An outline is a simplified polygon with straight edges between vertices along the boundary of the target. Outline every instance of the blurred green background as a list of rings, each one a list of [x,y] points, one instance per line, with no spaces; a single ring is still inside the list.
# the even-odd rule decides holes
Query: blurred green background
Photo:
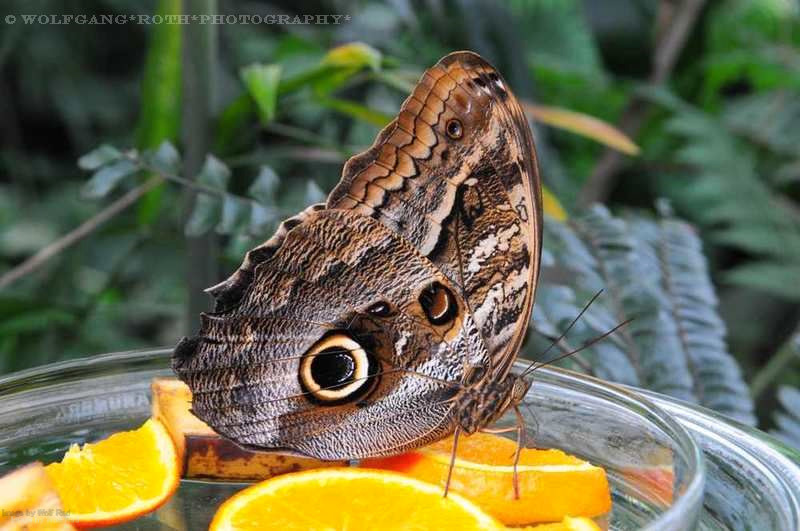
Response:
[[[397,109],[422,71],[450,51],[470,48],[496,65],[531,113],[549,205],[545,280],[525,354],[533,357],[575,317],[597,286],[607,290],[576,331],[574,346],[631,316],[640,324],[568,365],[606,378],[646,386],[708,405],[748,422],[775,429],[788,440],[800,441],[800,202],[800,13],[794,0],[517,0],[257,1],[104,0],[64,3],[4,1],[0,18],[0,374],[78,356],[171,344],[197,325],[197,314],[211,305],[201,290],[233,272],[247,249],[268,237],[281,219],[322,198],[337,181],[345,158],[364,149]],[[343,15],[327,24],[247,24],[240,18],[220,24],[118,23],[109,24],[24,22],[22,15],[179,15]],[[663,290],[647,287],[651,273]]]

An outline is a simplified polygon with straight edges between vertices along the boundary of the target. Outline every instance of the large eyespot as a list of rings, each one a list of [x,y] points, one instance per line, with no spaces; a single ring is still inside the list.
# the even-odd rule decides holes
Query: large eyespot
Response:
[[[446,134],[452,139],[460,139],[463,135],[463,127],[461,121],[457,119],[453,118],[448,120],[445,127]]]
[[[315,398],[325,403],[348,401],[360,397],[372,387],[377,364],[372,356],[357,342],[344,333],[335,333],[325,337],[315,344],[301,360],[299,375],[301,386]]]
[[[458,311],[458,307],[454,296],[450,290],[439,282],[434,282],[421,292],[418,300],[429,322],[434,325],[438,326],[450,323],[457,315]]]

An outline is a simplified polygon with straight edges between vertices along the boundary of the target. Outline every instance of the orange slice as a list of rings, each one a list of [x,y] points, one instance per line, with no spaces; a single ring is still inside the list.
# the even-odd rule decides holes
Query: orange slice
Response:
[[[403,475],[385,471],[348,468],[327,468],[279,476],[257,484],[238,493],[222,504],[210,524],[210,531],[280,530],[343,529],[350,531],[417,529],[473,529],[496,530],[505,529],[502,525],[471,502],[456,494],[444,498],[440,487]]]
[[[592,519],[584,517],[577,517],[575,518],[567,516],[560,522],[536,525],[522,528],[517,528],[526,531],[601,531],[601,529]]]
[[[314,468],[341,466],[347,466],[347,461],[319,461],[315,459],[250,450],[246,450],[235,443],[218,435],[207,424],[190,413],[192,401],[192,392],[186,384],[175,378],[154,378],[150,386],[153,395],[152,416],[164,423],[175,444],[183,477],[188,478],[219,479],[242,481],[256,481],[287,473]]]
[[[611,507],[610,490],[604,469],[558,450],[522,449],[518,467],[519,499],[515,499],[513,487],[513,459],[517,443],[499,436],[479,433],[472,436],[459,438],[457,453],[450,486],[451,492],[458,492],[474,501],[486,511],[507,525],[522,525],[544,522],[560,522],[566,515],[592,517],[607,513]],[[449,438],[422,449],[395,457],[364,460],[360,466],[398,471],[429,482],[444,486],[448,472],[453,441]]]
[[[76,444],[72,445],[61,462],[48,465],[45,470],[54,484],[70,521],[77,526],[86,527],[115,524],[131,520],[158,507],[167,500],[179,484],[179,467],[174,445],[167,431],[161,422],[151,419],[136,430],[117,433],[96,443],[87,443],[80,447]]]
[[[248,481],[261,480],[280,474],[314,468],[341,466],[347,466],[348,461],[319,461],[314,459],[243,449],[235,443],[216,434],[209,426],[193,415],[190,411],[192,396],[188,386],[175,378],[156,378],[151,382],[152,400],[152,417],[161,421],[171,435],[175,445],[183,477]]]
[[[67,521],[61,503],[50,479],[45,472],[45,468],[41,463],[35,462],[20,468],[0,478],[0,531],[71,531],[75,528]]]

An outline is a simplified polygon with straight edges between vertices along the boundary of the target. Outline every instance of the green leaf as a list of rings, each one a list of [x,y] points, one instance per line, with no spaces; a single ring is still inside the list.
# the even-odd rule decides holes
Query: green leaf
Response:
[[[279,214],[275,208],[268,207],[256,202],[251,204],[249,225],[248,228],[249,233],[255,236],[263,235],[275,222],[279,220]]]
[[[237,233],[249,225],[250,217],[250,203],[234,195],[226,194],[222,202],[222,207],[221,218],[215,229],[219,234],[230,234]]]
[[[57,309],[38,308],[34,311],[20,314],[0,321],[0,337],[26,333],[35,333],[43,331],[53,327],[75,324],[75,316],[70,313]]]
[[[219,196],[204,192],[198,192],[194,206],[184,229],[185,234],[189,236],[197,236],[205,234],[212,230],[219,222],[222,216],[222,201],[221,196],[226,193],[227,188],[230,177],[230,171],[228,167],[213,155],[208,155],[202,168],[196,179],[197,184],[219,191]]]
[[[230,169],[221,161],[213,155],[209,154],[206,158],[200,172],[197,177],[196,182],[200,184],[205,185],[222,192],[226,190],[231,174]]]
[[[184,232],[186,236],[194,237],[206,234],[214,228],[220,218],[221,213],[220,200],[205,194],[198,194],[190,216],[184,228]]]
[[[242,69],[241,76],[249,97],[244,95],[236,99],[225,108],[221,114],[217,129],[215,144],[218,151],[226,152],[237,139],[253,112],[257,111],[261,120],[265,124],[274,119],[278,96],[296,92],[311,85],[318,96],[323,97],[342,85],[355,74],[365,68],[379,69],[381,61],[381,53],[365,44],[355,43],[333,49],[318,63],[288,75],[283,73],[280,65],[264,65],[256,64]],[[382,121],[374,111],[353,108],[346,101],[339,110],[350,115],[354,113],[372,123]]]
[[[181,68],[181,24],[154,24],[147,27],[150,33],[142,78],[141,97],[141,110],[137,125],[137,146],[142,149],[152,148],[167,140],[176,140],[180,124]],[[155,13],[160,16],[181,14],[181,0],[158,0]]]
[[[627,135],[617,128],[592,116],[562,108],[534,104],[522,100],[523,109],[536,121],[584,136],[628,155],[634,156],[639,154],[640,149]]]
[[[510,15],[520,28],[524,28],[525,35],[520,44],[524,44],[524,49],[517,51],[530,57],[530,62],[588,74],[596,74],[602,71],[602,64],[597,39],[585,14],[585,8],[580,0],[541,1],[519,0],[509,0],[508,5]],[[483,18],[490,18],[497,15],[499,11],[492,4],[488,5],[481,14]],[[504,31],[503,25],[509,25],[508,19],[495,22],[496,31]],[[472,39],[479,39],[480,35],[472,35]],[[508,32],[513,35],[513,31]]]
[[[793,300],[800,300],[800,259],[793,261],[782,262],[774,261],[759,261],[751,262],[738,266],[724,274],[724,280],[730,283],[757,288],[782,298]]]
[[[356,74],[366,68],[376,71],[380,69],[382,58],[380,52],[363,43],[351,43],[331,49],[318,64],[294,73],[281,81],[279,88],[279,95],[297,91],[305,86],[312,86],[318,95],[327,95],[344,84]]]
[[[312,180],[307,180],[304,198],[305,200],[305,204],[309,205],[319,203],[324,201],[326,197],[325,193],[319,186],[316,182]]]
[[[275,64],[270,65],[254,64],[241,69],[240,74],[248,92],[255,102],[262,124],[266,124],[270,122],[274,119],[276,113],[279,83],[280,83],[282,66]]]
[[[230,152],[236,143],[241,141],[242,133],[247,130],[247,126],[256,111],[254,101],[248,94],[243,93],[224,108],[220,115],[216,128],[214,145],[217,152],[224,153]]]
[[[382,58],[381,52],[365,43],[361,42],[353,42],[330,49],[323,59],[321,64],[341,67],[354,68],[359,69],[368,67],[375,71],[380,69]]]
[[[371,109],[359,103],[347,100],[329,97],[319,97],[318,101],[324,106],[331,109],[346,115],[381,128],[387,125],[394,117]]]
[[[88,171],[93,171],[112,162],[119,160],[124,154],[116,148],[107,144],[103,144],[78,159],[78,166],[82,169]]]
[[[363,43],[357,42],[332,48],[322,60],[318,67],[306,73],[306,82],[311,82],[317,95],[326,95],[341,87],[356,74],[366,68],[376,71],[380,70],[382,56],[379,51]]]
[[[153,165],[157,171],[167,174],[177,174],[180,170],[180,155],[176,148],[168,141],[163,141],[156,150],[148,154],[148,162]]]
[[[773,155],[795,157],[791,147],[800,141],[800,129],[793,127],[800,115],[800,109],[786,93],[770,93],[773,97],[758,94],[736,99],[738,107],[729,109],[719,118],[690,105],[665,90],[657,91],[650,90],[641,93],[646,97],[669,108],[673,114],[665,123],[665,130],[679,137],[681,143],[675,153],[675,162],[688,166],[679,179],[665,179],[661,185],[681,210],[692,213],[709,241],[721,246],[736,248],[746,253],[744,262],[731,271],[723,271],[723,278],[729,282],[750,287],[800,301],[800,291],[791,280],[800,270],[800,215],[791,198],[771,186],[770,180],[761,175],[765,155],[756,150],[752,142],[747,142],[733,134],[734,129],[773,151]]]
[[[141,149],[154,148],[164,141],[176,141],[181,122],[181,36],[182,26],[178,24],[155,24],[148,26],[149,38],[141,86],[140,111],[136,127],[136,145]],[[144,226],[152,224],[158,216],[162,204],[163,186],[158,186],[147,193],[139,202],[137,208],[139,223]],[[154,14],[163,16],[170,15],[177,15],[181,13],[181,0],[159,0]]]
[[[123,179],[137,172],[139,168],[133,161],[126,159],[122,159],[102,167],[96,172],[92,176],[89,181],[85,184],[82,190],[83,195],[90,198],[99,198],[103,197],[113,190]]]
[[[265,165],[261,167],[258,175],[251,185],[248,190],[248,195],[252,197],[265,206],[274,205],[276,194],[280,179],[273,169],[269,166]]]

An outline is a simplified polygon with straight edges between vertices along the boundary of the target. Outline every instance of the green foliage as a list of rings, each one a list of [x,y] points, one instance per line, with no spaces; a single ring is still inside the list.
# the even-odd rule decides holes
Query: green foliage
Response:
[[[255,64],[241,69],[241,76],[248,92],[255,101],[262,124],[267,124],[274,119],[276,112],[278,94],[278,90],[282,69],[280,65],[265,65]]]
[[[773,426],[771,433],[789,445],[800,449],[800,389],[794,385],[780,385],[776,391],[777,408],[772,408],[770,420]],[[768,378],[774,371],[784,371],[787,364],[800,358],[800,331],[791,337],[770,362],[762,371]],[[753,391],[757,391],[756,387],[763,387],[757,378],[754,382]]]
[[[181,48],[181,27],[176,24],[160,24],[153,27],[142,76],[141,97],[147,104],[141,107],[136,134],[138,148],[150,148],[155,147],[165,140],[175,140],[178,134],[180,122]],[[163,16],[180,14],[181,0],[159,0],[155,13]]]
[[[718,314],[717,301],[699,239],[691,227],[667,214],[656,219],[631,212],[622,217],[614,217],[604,207],[596,206],[584,216],[563,224],[548,219],[545,236],[545,277],[537,297],[533,322],[534,329],[550,339],[558,337],[595,293],[602,292],[561,342],[560,348],[569,351],[607,332],[620,323],[631,321],[616,333],[582,353],[573,366],[603,378],[644,387],[707,406],[748,424],[754,424],[753,404],[738,366],[727,347],[725,326]],[[532,348],[544,348],[540,340],[526,350],[529,356],[537,356]],[[548,271],[555,271],[562,280],[548,280]]]
[[[727,85],[734,83],[746,83],[758,92],[784,87],[800,88],[800,57],[795,46],[800,43],[800,23],[797,5],[781,0],[725,0],[716,4],[708,20],[707,37],[708,54],[705,61],[704,97],[706,105],[716,107],[722,100],[721,96]]]
[[[773,419],[778,427],[770,432],[789,445],[800,448],[800,392],[797,388],[786,386],[781,386],[778,391],[778,399],[783,409],[775,414]]]
[[[791,281],[800,272],[800,209],[775,186],[760,175],[757,149],[732,132],[728,126],[756,135],[779,157],[785,146],[784,140],[800,133],[797,123],[790,124],[782,120],[762,128],[754,118],[758,115],[764,124],[774,108],[785,111],[771,99],[763,96],[750,97],[742,104],[734,103],[721,120],[681,101],[668,93],[651,91],[649,96],[673,112],[664,124],[664,130],[682,141],[674,153],[674,161],[687,167],[683,174],[668,175],[669,182],[663,185],[675,199],[679,209],[691,212],[714,244],[747,252],[751,259],[725,271],[722,277],[725,281],[767,290],[780,296],[800,299],[800,285]]]
[[[517,95],[537,104],[561,107],[617,123],[621,110],[638,89],[634,80],[650,71],[654,37],[660,30],[655,2],[617,2],[614,9],[576,0],[443,0],[383,2],[370,1],[321,3],[322,11],[351,13],[349,24],[302,27],[220,25],[217,113],[211,126],[212,148],[198,180],[182,173],[177,146],[190,132],[181,129],[181,25],[74,26],[54,25],[9,26],[0,37],[1,96],[0,119],[0,275],[97,213],[104,206],[156,174],[167,182],[128,210],[0,293],[0,373],[77,355],[172,343],[185,329],[186,234],[207,234],[220,242],[220,277],[236,267],[245,251],[269,236],[281,219],[322,198],[337,181],[345,159],[369,144],[406,96],[422,69],[453,49],[475,49],[500,68]],[[622,330],[565,361],[568,365],[614,381],[645,386],[711,407],[752,424],[752,404],[731,351],[758,378],[758,395],[771,396],[777,382],[798,385],[800,366],[789,357],[778,371],[760,371],[796,327],[800,309],[800,162],[796,147],[800,138],[800,65],[797,6],[785,0],[724,0],[707,5],[667,86],[647,94],[653,108],[637,141],[644,156],[631,160],[607,206],[582,212],[574,200],[604,149],[591,140],[555,127],[533,124],[543,178],[568,211],[581,215],[564,223],[546,222],[545,274],[536,300],[535,330],[556,338],[598,290],[605,290],[554,349],[564,353],[634,317]],[[146,13],[149,6],[127,0],[113,0],[101,8],[116,13]],[[662,208],[657,216],[646,212],[663,195],[698,232]],[[785,418],[798,418],[797,400],[781,390]],[[536,357],[549,344],[533,333],[525,354]],[[153,4],[158,13],[176,12],[178,0],[159,0]],[[10,14],[30,11],[28,4],[14,0],[0,8]],[[64,12],[60,3],[44,0],[35,7],[43,12]],[[196,192],[197,202],[186,201],[186,185]],[[782,316],[769,322],[752,323],[762,315]],[[731,300],[749,311],[728,312]],[[762,408],[760,418],[769,424],[771,412]],[[228,9],[236,13],[244,4],[234,1]]]
[[[777,398],[780,408],[772,414],[772,420],[775,426],[770,432],[776,436],[787,444],[800,449],[800,388],[789,386],[780,386],[777,392]],[[794,337],[790,347],[793,351],[795,357],[800,356],[800,334]]]

